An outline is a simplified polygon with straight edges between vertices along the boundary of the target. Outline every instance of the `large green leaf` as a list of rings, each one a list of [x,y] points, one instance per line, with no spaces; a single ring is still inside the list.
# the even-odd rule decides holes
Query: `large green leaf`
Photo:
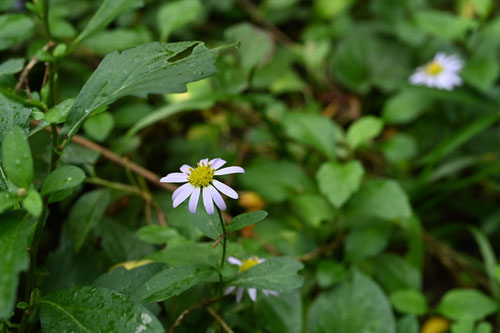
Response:
[[[408,197],[402,188],[396,181],[387,179],[376,179],[364,183],[360,189],[352,198],[347,207],[348,213],[357,216],[366,216],[379,218],[385,220],[392,220],[400,218],[406,218],[410,217],[412,212]]]
[[[22,105],[7,99],[4,95],[0,94],[0,148],[2,147],[5,135],[10,131],[13,127],[18,126],[24,129],[28,129],[28,120],[31,113],[31,109],[23,107]],[[0,162],[2,159],[2,149],[0,149]]]
[[[47,176],[42,186],[41,193],[43,195],[49,194],[73,188],[81,184],[85,178],[85,174],[80,168],[73,166],[64,166],[55,170]]]
[[[298,333],[302,332],[302,300],[300,290],[297,289],[287,293],[280,293],[279,297],[269,296],[258,297],[256,309],[259,320],[259,324],[266,328],[268,332],[275,332]]]
[[[28,238],[31,228],[31,226],[27,219],[23,219],[21,214],[7,213],[0,215],[0,308],[0,319],[7,319],[13,310],[17,294],[18,278],[18,274],[28,268],[28,259],[27,244]]]
[[[3,15],[0,15],[0,27],[2,27],[0,30],[0,50],[5,50],[10,48],[30,38],[33,33],[34,23],[32,19],[28,16],[23,14],[7,14]]]
[[[380,134],[383,128],[383,122],[379,118],[372,116],[364,116],[352,124],[349,128],[347,132],[347,141],[351,149],[354,150],[358,147],[367,144],[370,140],[374,138]]]
[[[50,294],[42,298],[39,302],[41,309],[40,316],[43,332],[83,332],[87,333],[94,332],[121,332],[125,333],[150,332],[165,332],[159,320],[143,305],[132,302],[124,295],[118,292],[107,289],[84,286],[68,289],[64,289]]]
[[[3,162],[4,170],[9,180],[10,180],[17,186],[23,188],[28,188],[32,182],[34,174],[33,161],[29,144],[25,132],[20,128],[16,126],[11,131],[7,133],[3,141]]]
[[[241,229],[249,225],[262,221],[268,214],[267,212],[263,211],[256,211],[252,212],[241,214],[237,216],[232,219],[230,224],[227,227],[227,231],[230,232],[236,231]]]
[[[402,313],[418,315],[424,315],[427,311],[427,302],[424,295],[420,292],[415,290],[409,289],[402,289],[395,292],[390,295],[390,300],[393,305],[395,309]]]
[[[69,216],[68,225],[70,235],[74,241],[75,249],[78,251],[83,244],[88,234],[91,230],[99,221],[102,217],[109,202],[110,198],[110,192],[106,188],[101,190],[95,190],[87,193],[80,197],[78,201],[74,204]]]
[[[208,50],[203,43],[197,42],[161,43],[156,42],[145,44],[120,52],[115,52],[107,55],[84,86],[77,97],[71,109],[64,127],[62,128],[60,138],[65,146],[68,141],[77,131],[81,125],[97,108],[107,105],[124,96],[131,96],[145,97],[151,93],[178,93],[186,91],[186,84],[193,81],[197,81],[210,76],[216,72],[215,61],[218,53],[217,49]]]
[[[152,263],[129,270],[124,267],[118,267],[102,275],[94,281],[93,286],[110,289],[123,293],[130,294],[145,283],[153,276],[161,271],[165,266],[159,263]]]
[[[447,12],[435,10],[423,10],[415,12],[414,19],[416,24],[421,30],[425,31],[434,36],[446,39],[454,40],[455,39],[462,39],[468,30],[477,26],[477,22],[464,17],[455,16]]]
[[[444,295],[438,307],[439,312],[448,318],[456,320],[468,318],[474,320],[479,320],[497,311],[498,309],[498,304],[491,298],[485,295],[480,291],[472,289],[453,289]]]
[[[176,267],[172,267],[164,270],[150,278],[147,282],[137,289],[132,295],[134,299],[146,302],[157,302],[162,301],[179,294],[197,284],[209,278],[215,271],[208,266],[180,266]]]
[[[385,295],[378,285],[369,278],[355,270],[351,277],[343,282],[336,288],[330,292],[324,293],[317,297],[311,306],[307,317],[307,321],[308,333],[345,332],[368,333],[395,333],[395,320],[389,303]]]
[[[334,206],[338,207],[342,206],[351,196],[355,192],[359,189],[364,172],[362,164],[358,161],[354,160],[344,164],[334,161],[324,163],[317,172],[316,177],[321,192]]]
[[[299,288],[303,283],[303,277],[297,274],[297,271],[303,268],[303,264],[289,257],[274,257],[266,260],[266,261],[255,266],[238,275],[234,280],[227,282],[232,286],[236,286],[240,287],[273,290],[280,292]]]
[[[335,158],[336,128],[331,120],[318,114],[312,113],[296,113],[288,113],[284,119],[284,125],[286,133],[291,137],[320,151],[330,158]]]
[[[8,74],[14,74],[19,72],[23,69],[24,65],[24,59],[22,58],[13,58],[5,61],[0,64],[0,76]]]
[[[76,45],[93,34],[105,28],[108,24],[112,22],[114,18],[123,13],[129,10],[140,7],[143,5],[144,0],[104,0],[101,5],[97,11],[88,23],[85,28],[73,42],[72,44]]]

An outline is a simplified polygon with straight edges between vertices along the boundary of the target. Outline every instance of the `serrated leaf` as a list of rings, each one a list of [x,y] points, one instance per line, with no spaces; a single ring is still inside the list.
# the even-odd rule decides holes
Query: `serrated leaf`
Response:
[[[456,320],[465,319],[480,320],[498,310],[498,305],[493,299],[485,295],[480,291],[472,289],[453,289],[445,294],[441,300],[438,309],[439,312],[448,318]]]
[[[15,127],[9,132],[8,132],[3,141],[3,161],[4,171],[9,179],[17,186],[25,189],[29,187],[33,179],[34,172],[33,167],[33,161],[29,144],[24,131],[20,127]]]
[[[18,279],[18,274],[28,268],[28,259],[27,244],[31,226],[27,219],[23,218],[21,214],[7,213],[0,215],[0,309],[0,320],[9,318],[14,308],[17,293]]]
[[[218,51],[217,49],[208,50],[203,43],[197,42],[161,43],[155,42],[138,46],[121,52],[114,52],[106,56],[82,89],[74,102],[60,136],[66,144],[92,112],[98,108],[107,105],[124,96],[132,96],[145,97],[149,94],[175,93],[186,92],[186,83],[200,80],[216,73],[215,61]]]
[[[311,306],[307,317],[308,321],[308,333],[317,333],[330,332],[333,327],[335,331],[340,332],[370,333],[374,332],[395,333],[395,320],[389,303],[385,295],[379,286],[368,277],[356,271],[350,277],[333,290],[329,292],[321,294],[314,301]]]
[[[168,268],[155,275],[135,291],[132,295],[133,299],[145,302],[157,302],[162,301],[179,294],[197,284],[209,278],[215,271],[208,266],[180,266]]]
[[[364,116],[352,124],[349,128],[347,132],[347,141],[351,149],[354,150],[360,146],[367,144],[370,140],[374,138],[380,134],[383,128],[383,122],[379,118],[372,116]]]
[[[229,232],[233,232],[241,229],[249,225],[262,221],[268,214],[267,212],[263,211],[255,211],[253,212],[240,214],[232,219],[230,224],[227,226],[226,230]]]
[[[0,147],[3,146],[3,143],[5,136],[13,127],[18,126],[24,129],[28,128],[29,117],[31,113],[31,109],[23,107],[21,104],[12,101],[6,98],[4,95],[0,94]],[[0,162],[2,159],[2,151],[0,148]]]
[[[72,43],[73,46],[79,44],[79,43],[95,33],[105,28],[108,24],[112,22],[114,18],[127,11],[143,6],[144,0],[104,0],[98,10],[90,20],[85,28]]]
[[[65,190],[71,189],[79,185],[84,181],[85,177],[85,173],[80,168],[73,166],[65,166],[58,168],[49,174],[46,178],[42,186],[41,190],[41,194],[45,195]]]
[[[303,277],[297,274],[297,271],[303,268],[303,264],[289,257],[275,257],[268,259],[264,262],[252,267],[239,275],[234,279],[228,282],[229,285],[239,287],[272,290],[280,292],[287,291],[298,288],[303,285]]]
[[[33,34],[34,22],[29,16],[22,14],[5,14],[0,16],[0,27],[2,27],[0,30],[0,50],[5,50],[10,48],[30,38]]]
[[[80,197],[78,201],[73,206],[68,219],[68,231],[74,241],[75,250],[78,251],[83,244],[88,234],[91,230],[99,221],[103,216],[110,199],[110,192],[106,188],[101,190],[95,190],[87,193]]]
[[[316,175],[316,179],[318,183],[320,191],[335,207],[341,207],[351,196],[355,192],[359,189],[364,172],[363,166],[360,162],[355,160],[344,164],[334,161],[325,163],[321,166]]]
[[[144,306],[133,302],[126,296],[118,292],[107,289],[84,286],[57,291],[43,297],[38,303],[41,308],[40,317],[43,332],[83,332],[87,333],[94,332],[117,332],[129,333],[165,332],[159,320]]]
[[[94,286],[113,290],[127,294],[131,294],[138,288],[148,281],[152,277],[166,267],[162,264],[158,263],[152,263],[129,270],[124,267],[118,267],[110,271],[105,273],[96,279],[93,284]]]
[[[24,198],[22,202],[24,209],[26,209],[29,213],[35,217],[39,217],[42,212],[43,206],[42,200],[40,195],[37,191],[33,189],[29,189],[27,194],[25,198]]]

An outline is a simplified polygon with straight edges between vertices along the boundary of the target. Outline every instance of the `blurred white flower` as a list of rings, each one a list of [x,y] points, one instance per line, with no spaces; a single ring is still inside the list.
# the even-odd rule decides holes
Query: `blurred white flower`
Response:
[[[245,172],[243,168],[237,166],[233,166],[219,169],[227,162],[219,158],[211,159],[201,159],[195,168],[185,164],[180,169],[181,172],[171,173],[160,179],[160,182],[173,183],[186,183],[178,188],[173,194],[172,198],[174,209],[189,197],[189,209],[191,213],[195,214],[200,194],[202,194],[205,208],[208,214],[214,214],[214,201],[219,209],[223,210],[227,209],[225,203],[219,191],[231,198],[238,199],[238,194],[232,188],[215,179],[214,176]]]
[[[241,261],[240,260],[232,256],[228,258],[228,262],[237,265],[241,268],[239,270],[240,274],[253,267],[265,261],[265,259],[259,258],[255,256]],[[238,288],[234,286],[229,286],[231,287],[226,288],[223,295],[227,295],[231,293],[236,289],[236,301],[239,303],[242,299],[244,294],[245,288]],[[247,291],[249,296],[251,300],[255,302],[257,297],[257,288],[248,288]],[[275,296],[279,296],[279,292],[272,290],[267,290],[263,289],[262,291],[265,296],[271,295]]]
[[[459,75],[460,70],[463,68],[463,62],[457,55],[447,55],[444,53],[437,53],[432,61],[423,66],[417,68],[414,74],[409,79],[410,82],[415,85],[424,85],[433,88],[451,90],[455,87],[462,85],[462,80]]]

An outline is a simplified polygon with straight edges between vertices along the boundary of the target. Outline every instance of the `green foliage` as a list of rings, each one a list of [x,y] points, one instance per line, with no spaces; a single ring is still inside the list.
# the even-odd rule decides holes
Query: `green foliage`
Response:
[[[347,132],[347,141],[351,149],[355,149],[370,142],[370,140],[374,138],[380,134],[382,130],[383,126],[383,122],[379,119],[375,117],[371,116],[367,116],[358,120],[350,126]]]
[[[439,312],[448,318],[457,320],[466,318],[474,320],[479,320],[493,313],[498,309],[498,305],[491,298],[476,290],[470,289],[455,289],[446,293],[441,300],[438,307]]]
[[[225,229],[229,232],[231,232],[239,230],[249,225],[260,222],[261,221],[268,215],[268,213],[264,211],[254,211],[256,212],[246,213],[242,214],[235,217],[231,220],[231,224]]]
[[[6,134],[3,143],[3,168],[9,180],[13,182],[17,186],[21,188],[28,188],[32,181],[34,172],[33,167],[33,162],[30,147],[28,143],[27,138],[23,130],[18,127],[14,127]]]
[[[0,34],[0,50],[5,50],[10,48],[30,38],[33,32],[34,24],[33,20],[29,17],[25,15],[21,14],[5,14],[0,16],[0,24],[2,27]]]
[[[146,308],[142,305],[131,301],[124,295],[118,292],[103,288],[87,287],[78,287],[58,291],[43,297],[39,302],[41,309],[41,320],[43,332],[59,332],[64,331],[87,332],[101,331],[116,332],[138,332],[164,332],[163,327],[156,317]]]
[[[42,186],[41,191],[42,195],[50,194],[74,188],[79,185],[83,182],[85,178],[85,174],[80,168],[73,166],[64,166],[55,170],[47,176]]]
[[[395,309],[402,313],[417,315],[424,315],[427,311],[427,303],[425,297],[419,292],[415,290],[409,289],[403,289],[395,292],[390,295],[390,301],[393,305]]]
[[[6,319],[10,317],[16,302],[16,295],[19,279],[18,274],[28,268],[28,254],[26,247],[31,226],[28,219],[19,214],[5,213],[0,216],[0,248],[2,255],[0,259],[0,319]]]

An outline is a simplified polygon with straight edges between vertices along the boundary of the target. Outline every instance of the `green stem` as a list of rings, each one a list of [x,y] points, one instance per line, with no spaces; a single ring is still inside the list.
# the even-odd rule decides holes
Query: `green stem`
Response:
[[[219,217],[223,233],[222,245],[223,245],[222,255],[219,270],[219,302],[220,310],[222,310],[223,288],[223,280],[222,271],[226,258],[225,259],[226,255],[227,242],[226,238],[227,236],[226,232],[226,228],[224,220],[223,220],[221,211],[220,211],[218,207],[217,210]]]
[[[53,38],[52,37],[49,24],[49,0],[44,0],[43,3],[44,8],[43,15],[43,21],[46,35],[49,40]]]

